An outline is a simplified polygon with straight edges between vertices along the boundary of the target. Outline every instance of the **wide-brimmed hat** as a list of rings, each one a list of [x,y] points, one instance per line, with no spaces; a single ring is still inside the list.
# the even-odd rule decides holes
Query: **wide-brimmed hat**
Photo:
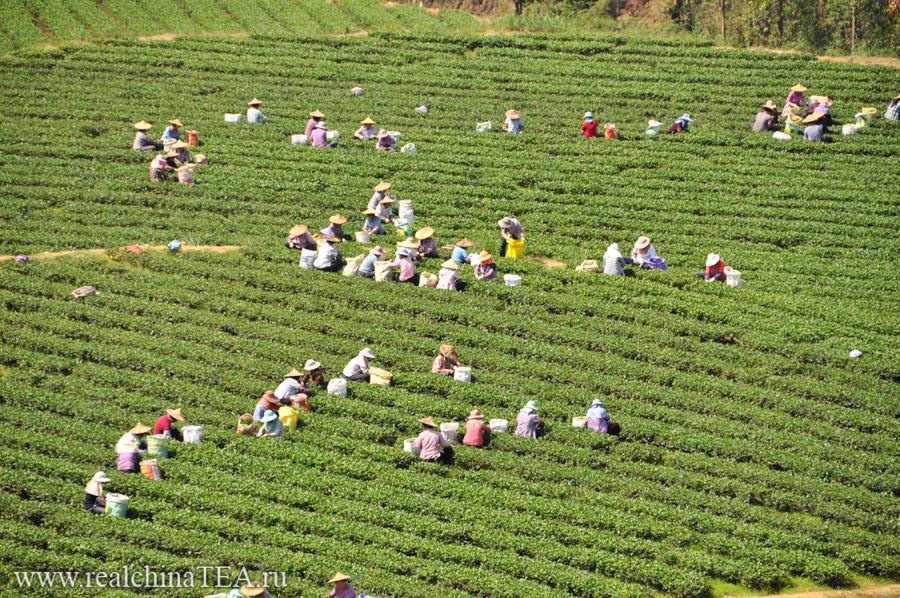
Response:
[[[802,123],[812,123],[817,121],[821,119],[825,116],[823,112],[816,111],[802,119]]]
[[[243,596],[250,597],[254,597],[262,595],[266,591],[266,587],[260,582],[254,582],[248,585],[240,587],[240,592]]]
[[[400,247],[410,249],[418,249],[418,244],[413,239],[409,238],[404,240],[397,243],[397,247]]]
[[[714,253],[709,253],[706,259],[706,267],[710,267],[714,266],[719,263],[721,259],[719,255]]]
[[[464,248],[470,248],[474,246],[473,242],[467,238],[463,238],[455,243],[456,246]]]
[[[493,256],[487,251],[482,251],[477,255],[480,264],[490,264],[493,260]]]
[[[791,114],[786,117],[786,121],[790,124],[797,125],[801,124],[803,122],[803,118],[801,116],[793,114]]]
[[[399,257],[403,257],[410,258],[411,256],[411,250],[405,247],[401,247],[396,250],[396,256]]]
[[[588,111],[589,112],[585,112],[584,116],[584,120],[593,120],[593,116],[592,112]]]
[[[254,97],[253,99],[248,102],[248,106],[257,106],[262,104],[262,101]]]
[[[532,400],[529,400],[523,408],[522,411],[532,412],[532,413],[537,411],[537,406],[536,401]]]
[[[373,208],[368,208],[364,210],[363,209],[362,214],[367,215],[376,215],[377,211]]]
[[[648,121],[648,126],[651,127],[658,127],[662,125],[662,123],[661,122],[654,119],[652,119]]]
[[[877,109],[873,107],[865,107],[861,109],[861,113],[864,114],[872,115],[873,116],[878,113]]]
[[[389,196],[379,201],[379,205],[384,204],[391,204],[396,203],[397,200],[392,196]]]
[[[272,390],[268,390],[260,397],[260,401],[263,401],[270,405],[275,406],[279,406],[279,400]]]
[[[830,107],[833,104],[833,100],[831,99],[827,96],[819,96],[818,99],[818,103],[820,104],[824,104]]]
[[[385,255],[385,250],[380,246],[375,246],[369,251],[375,255],[380,257]]]
[[[391,183],[386,181],[381,181],[374,187],[374,191],[378,192],[382,192],[386,191],[391,188]]]
[[[100,483],[107,483],[111,481],[111,480],[106,473],[102,471],[97,471],[91,479],[91,482]]]
[[[133,125],[135,129],[143,131],[150,130],[148,129],[152,128],[152,124],[146,121],[142,120]]]
[[[479,419],[483,420],[484,416],[482,415],[478,409],[472,409],[468,417],[468,419]]]
[[[765,109],[773,110],[773,111],[777,110],[777,106],[776,105],[772,100],[768,100],[761,106]]]
[[[321,241],[334,240],[334,236],[332,235],[325,234],[321,233],[315,233],[313,236],[313,240],[317,242]]]
[[[800,93],[807,91],[807,88],[801,84],[796,84],[790,88],[790,91],[797,92],[802,92]]]
[[[364,348],[359,352],[359,356],[370,359],[374,359],[375,357],[374,353],[372,352],[370,348]]]
[[[313,359],[308,359],[304,365],[304,371],[313,371],[321,367],[321,363]]]
[[[185,421],[185,417],[184,417],[180,408],[175,409],[165,409],[165,413],[173,418],[178,421]]]
[[[384,129],[380,129],[377,135],[377,138],[382,138],[386,137],[391,136],[390,132],[388,130]]]
[[[640,236],[635,243],[634,247],[637,249],[643,249],[649,246],[651,242],[650,238],[646,236]]]
[[[305,235],[308,231],[308,226],[304,224],[297,224],[292,227],[289,232],[289,236],[293,237],[298,236]]]
[[[336,214],[329,217],[329,222],[333,224],[337,224],[341,225],[347,223],[347,218],[340,214]]]
[[[424,240],[432,237],[434,233],[434,229],[431,227],[423,227],[415,232],[415,238],[418,240]]]
[[[359,122],[361,123],[359,124],[368,125],[372,125],[376,124],[376,120],[375,122],[371,117],[367,117]]]
[[[509,118],[516,119],[520,118],[520,114],[514,109],[510,109],[505,112],[505,116]]]
[[[434,421],[432,417],[429,417],[425,418],[421,418],[417,420],[420,423],[429,427],[433,428],[437,428],[438,426]]]
[[[351,577],[342,573],[338,572],[328,581],[329,585],[335,583],[339,581],[346,581],[351,579]]]
[[[689,113],[685,113],[678,119],[676,120],[681,120],[689,122],[692,122],[692,118],[690,117]]]
[[[458,270],[459,268],[459,264],[455,261],[451,259],[450,259],[442,263],[441,267],[454,270]]]
[[[139,422],[129,430],[129,433],[137,435],[150,433],[149,432],[153,429],[146,425]]]
[[[277,413],[273,410],[270,409],[265,411],[260,421],[266,423],[274,420],[278,418]]]
[[[284,375],[283,378],[301,377],[303,374],[293,367],[289,372]]]
[[[316,109],[309,113],[309,116],[315,118],[325,118],[325,114],[320,111],[320,110]]]
[[[603,406],[603,404],[602,400],[598,398],[594,398],[592,401],[591,406],[593,406],[598,405]]]
[[[178,127],[182,127],[184,126],[182,122],[178,119],[176,118],[168,121],[169,123]]]
[[[189,148],[189,144],[186,141],[182,140],[177,140],[170,146],[174,149],[184,149]]]
[[[445,357],[451,354],[455,353],[455,349],[452,345],[448,344],[441,344],[439,347],[439,353]]]
[[[167,150],[163,155],[167,158],[174,158],[178,157],[178,155],[175,151],[171,150]]]

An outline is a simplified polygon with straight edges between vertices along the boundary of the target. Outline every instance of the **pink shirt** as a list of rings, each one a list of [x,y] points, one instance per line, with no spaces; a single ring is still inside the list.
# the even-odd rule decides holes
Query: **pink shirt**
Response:
[[[532,438],[536,438],[538,425],[541,421],[539,417],[532,413],[524,413],[520,412],[517,416],[515,434],[517,436]]]
[[[420,458],[426,460],[436,459],[441,456],[443,448],[449,447],[449,444],[436,429],[430,428],[421,432],[414,443],[415,448],[420,449]]]
[[[306,125],[305,134],[308,138],[311,134],[316,123],[316,121],[312,118],[310,118],[307,123]]]
[[[439,273],[439,280],[436,287],[438,289],[457,291],[456,287],[458,279],[458,271],[448,268],[442,268]]]
[[[490,434],[490,427],[483,422],[483,420],[471,419],[466,422],[466,432],[463,441],[463,445],[474,446],[483,446],[484,442],[484,437],[486,434]]]
[[[393,269],[399,268],[399,273],[398,280],[402,282],[408,281],[414,277],[416,272],[415,266],[409,258],[402,257],[404,258],[399,258],[389,264],[389,267]]]
[[[454,371],[453,366],[443,355],[439,354],[435,359],[433,363],[432,369],[432,373],[439,373],[445,375],[453,375]]]
[[[340,591],[336,588],[328,595],[332,598],[356,598],[356,594],[355,590],[351,584],[346,583],[343,591]]]
[[[310,136],[311,142],[312,147],[328,147],[327,137],[327,133],[325,129],[319,128],[314,128]]]

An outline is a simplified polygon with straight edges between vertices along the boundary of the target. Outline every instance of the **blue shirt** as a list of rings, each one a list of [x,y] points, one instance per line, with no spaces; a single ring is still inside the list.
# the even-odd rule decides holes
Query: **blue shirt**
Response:
[[[165,129],[162,138],[164,140],[169,139],[180,140],[180,134],[175,127],[171,125]]]
[[[374,274],[374,265],[377,260],[377,256],[371,253],[363,260],[363,261],[359,269],[359,274]]]
[[[259,109],[250,107],[247,111],[247,123],[258,123],[262,122],[266,120],[264,115]]]
[[[466,249],[458,246],[455,246],[452,252],[451,259],[460,264],[466,263],[467,259],[467,253]]]
[[[820,124],[814,124],[806,127],[804,131],[804,139],[807,141],[822,141],[823,138],[824,126]]]
[[[368,230],[372,233],[377,234],[384,234],[384,230],[382,224],[382,220],[377,216],[370,215],[366,217],[364,225],[364,229]]]

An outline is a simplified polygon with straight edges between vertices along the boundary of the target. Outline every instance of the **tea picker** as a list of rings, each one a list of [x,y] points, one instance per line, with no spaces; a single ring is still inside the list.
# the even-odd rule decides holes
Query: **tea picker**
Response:
[[[377,137],[377,131],[374,126],[377,122],[368,117],[360,121],[360,127],[354,132],[353,137],[358,140],[367,141]]]
[[[265,411],[260,421],[262,425],[257,433],[257,437],[282,437],[284,433],[284,425],[279,418],[278,414],[273,410],[270,409]]]
[[[707,257],[705,265],[706,265],[705,272],[697,272],[696,274],[699,278],[703,278],[706,282],[711,282],[715,281],[724,282],[726,279],[726,270],[727,266],[718,254],[710,253]]]
[[[821,113],[823,115],[821,118],[822,122],[825,127],[831,126],[834,123],[831,115],[831,108],[833,101],[826,96],[812,96],[810,100],[810,105],[809,107],[811,114]]]
[[[266,411],[272,410],[273,411],[277,410],[282,405],[286,405],[290,404],[290,400],[287,398],[280,400],[276,396],[274,391],[269,390],[264,393],[261,396],[254,409],[253,416],[253,422],[260,422]]]
[[[443,263],[440,270],[437,284],[435,288],[442,290],[453,291],[458,291],[459,280],[459,276],[458,272],[459,268],[459,263],[451,259]]]
[[[416,272],[416,268],[410,253],[412,250],[410,248],[401,246],[397,249],[395,259],[388,264],[388,268],[399,270],[399,274],[397,280],[402,283],[411,283],[418,286],[419,277]]]
[[[237,593],[233,598],[240,598],[244,597],[249,598],[271,598],[271,595],[266,587],[260,582],[254,582],[247,585],[243,586],[238,590],[233,590],[226,598],[232,598],[232,594]]]
[[[247,123],[262,123],[266,121],[266,118],[259,108],[262,104],[262,102],[256,98],[254,98],[248,102],[247,119]]]
[[[101,514],[105,513],[106,499],[103,488],[103,484],[111,482],[111,480],[103,471],[97,471],[85,487],[84,511],[95,514]]]
[[[762,110],[756,114],[755,119],[751,126],[751,132],[757,132],[776,131],[778,127],[777,116],[777,107],[773,101],[770,100],[761,106]]]
[[[516,427],[514,435],[527,438],[536,438],[542,435],[544,427],[544,421],[537,416],[537,406],[535,401],[531,400],[518,412],[516,419]]]
[[[370,362],[375,359],[374,353],[368,348],[364,348],[352,359],[347,363],[342,372],[342,376],[345,380],[352,381],[364,381],[368,382],[370,376],[369,372]]]
[[[316,244],[306,225],[302,224],[297,224],[290,229],[288,236],[284,244],[286,248],[302,250],[303,249],[312,250],[316,250]]]
[[[366,217],[361,230],[370,235],[381,235],[386,234],[383,226],[383,222],[381,218],[377,216],[376,210],[372,208],[368,208],[362,212]]]
[[[180,140],[180,135],[179,128],[184,126],[178,118],[168,121],[168,125],[162,134],[161,141],[165,142],[167,140]]]
[[[617,243],[611,243],[608,247],[603,257],[604,267],[604,274],[611,276],[634,276],[633,270],[624,268],[625,265],[631,265],[634,261],[630,258],[624,258]]]
[[[330,584],[334,584],[334,588],[329,595],[330,598],[356,598],[356,593],[354,587],[349,582],[352,578],[349,576],[338,572],[327,582]]]
[[[652,267],[646,264],[652,259],[657,257],[656,251],[651,242],[650,238],[646,236],[640,236],[636,241],[631,253],[631,258],[634,263],[642,267]]]
[[[803,123],[810,125],[805,128],[803,135],[805,141],[818,142],[823,141],[825,128],[824,121],[825,116],[824,113],[818,112],[813,112],[812,114],[803,119]]]
[[[348,222],[347,218],[340,214],[335,214],[329,217],[329,225],[319,231],[322,235],[331,235],[341,240],[351,240],[351,236],[343,231],[342,226]]]
[[[687,132],[689,125],[692,121],[691,116],[687,113],[685,113],[675,121],[673,125],[668,129],[667,133]]]
[[[589,111],[584,114],[583,122],[581,126],[582,133],[585,138],[597,137],[598,133],[598,122],[594,118],[592,112]]]
[[[320,111],[321,110],[316,109],[309,113],[310,117],[306,124],[305,133],[306,137],[310,138],[312,133],[315,126],[319,123],[325,118],[325,114]]]
[[[441,344],[439,347],[439,353],[433,363],[431,371],[442,375],[453,376],[454,372],[454,366],[460,366],[461,364],[457,353],[454,347],[448,344]]]
[[[174,171],[175,165],[169,161],[174,160],[176,156],[175,152],[170,151],[156,155],[151,161],[149,167],[149,178],[150,182],[167,182],[169,173]]]
[[[501,244],[499,253],[500,257],[507,257],[508,249],[511,244],[515,250],[520,249],[518,245],[522,245],[521,249],[524,251],[524,229],[521,223],[515,217],[503,217],[497,224],[500,230],[501,238]],[[511,255],[508,257],[521,257],[517,255]]]
[[[396,147],[396,141],[393,135],[385,129],[380,129],[376,138],[377,140],[375,149],[382,152],[394,151]]]
[[[375,262],[385,255],[385,250],[380,246],[375,246],[370,250],[368,255],[363,260],[357,273],[360,276],[368,278],[374,278],[375,272]]]
[[[895,121],[900,120],[900,93],[890,102],[883,116],[886,119]]]
[[[480,413],[478,409],[473,409],[470,413],[466,421],[466,431],[462,443],[467,446],[479,447],[483,447],[490,442],[491,429],[490,426],[484,423],[484,416]]]
[[[434,229],[430,227],[425,227],[415,231],[414,238],[418,241],[417,250],[418,254],[417,259],[421,259],[426,257],[433,258],[438,258],[439,256],[438,250],[434,236]]]
[[[166,409],[165,414],[159,417],[156,421],[153,430],[153,435],[166,435],[178,441],[182,441],[182,433],[174,426],[174,422],[185,422],[185,419],[180,408],[177,409]]]
[[[454,451],[452,447],[437,429],[438,426],[431,417],[416,420],[422,424],[422,430],[414,442],[414,448],[419,449],[419,456],[421,460],[436,462],[438,461],[444,464],[452,464]]]
[[[309,137],[311,146],[319,148],[334,148],[337,144],[336,133],[330,137],[326,124],[322,121],[315,124]]]
[[[293,367],[291,370],[284,375],[282,380],[274,392],[275,397],[280,401],[288,400],[294,395],[303,392],[300,379],[304,375]]]
[[[392,207],[396,200],[396,196],[389,196],[380,200],[375,208],[377,216],[384,222],[388,222],[393,220],[393,211]]]
[[[137,131],[132,146],[132,150],[139,151],[158,150],[162,148],[162,144],[161,143],[150,140],[147,131],[152,128],[152,124],[143,120],[133,125]]]
[[[125,472],[137,472],[140,459],[147,449],[146,435],[151,432],[151,428],[139,422],[128,431],[121,436],[116,445],[117,461],[117,470]]]
[[[312,394],[312,389],[317,386],[325,390],[327,383],[324,374],[324,370],[319,362],[313,359],[308,359],[304,365],[304,373],[301,378],[300,382],[301,386],[301,392],[307,394]]]
[[[377,209],[379,205],[386,197],[385,193],[391,188],[391,182],[381,181],[374,187],[374,192],[367,205],[367,209]]]
[[[488,251],[483,251],[479,254],[470,256],[470,261],[474,267],[473,275],[476,280],[489,281],[497,279],[497,265],[493,259],[492,255]]]
[[[782,112],[782,116],[786,116],[794,113],[794,110],[805,110],[808,105],[803,94],[807,91],[807,88],[801,84],[796,84],[790,88],[789,93],[786,99],[784,108]]]
[[[522,133],[524,130],[524,124],[521,115],[515,109],[510,109],[505,112],[505,120],[502,129],[508,133],[515,134]]]
[[[594,399],[586,414],[586,427],[589,429],[599,433],[608,433],[612,435],[618,435],[620,430],[619,424],[610,421],[610,416],[605,408],[601,399]]]
[[[453,248],[451,256],[451,260],[460,265],[468,262],[468,255],[467,250],[473,247],[474,243],[470,240],[466,238],[460,239],[462,240],[457,241]]]

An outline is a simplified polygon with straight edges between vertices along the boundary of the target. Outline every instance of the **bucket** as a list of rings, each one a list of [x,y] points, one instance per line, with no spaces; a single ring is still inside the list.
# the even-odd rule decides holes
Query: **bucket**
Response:
[[[366,231],[355,231],[355,238],[356,242],[361,243],[370,243],[370,234]]]
[[[280,420],[288,432],[292,432],[296,431],[299,418],[299,412],[294,407],[286,406],[282,406],[278,411],[278,415]]]
[[[328,382],[327,389],[327,393],[331,395],[339,396],[344,397],[347,395],[347,381],[343,378],[334,378]]]
[[[735,287],[736,288],[742,286],[741,274],[742,273],[729,267],[726,267],[725,271],[726,277],[726,284],[731,287]]]
[[[291,137],[291,145],[299,145],[304,146],[308,144],[308,137],[304,134],[292,134]]]
[[[508,239],[506,253],[505,257],[513,259],[520,259],[524,257],[525,251],[525,239]]]
[[[431,273],[425,272],[420,273],[419,287],[424,288],[436,288],[438,281],[438,277]]]
[[[398,202],[398,214],[399,218],[403,219],[406,224],[413,225],[414,223],[414,213],[412,200],[402,200]]]
[[[454,366],[454,380],[455,380],[467,383],[471,382],[471,368],[464,366]]]
[[[160,480],[162,477],[161,469],[157,459],[153,459],[149,460],[144,460],[140,462],[140,472],[142,476],[151,480]]]
[[[306,412],[311,412],[311,407],[307,395],[303,394],[300,394],[299,398],[292,401],[292,405],[295,409],[299,409]]]
[[[389,386],[392,378],[392,373],[382,369],[374,367],[369,367],[370,380],[370,384],[382,385]]]
[[[488,422],[492,433],[504,433],[508,432],[508,421],[504,419],[492,419]]]
[[[169,437],[161,434],[154,434],[147,437],[147,456],[164,458],[168,458],[168,449]]]
[[[203,430],[202,426],[196,425],[185,425],[183,432],[183,443],[199,443],[202,439]]]
[[[492,125],[490,121],[476,123],[476,132],[479,133],[488,132],[492,130]]]
[[[521,280],[522,282],[521,276],[514,274],[505,274],[504,279],[506,286],[511,287],[517,287],[521,286]]]
[[[578,428],[582,428],[586,427],[587,419],[588,418],[581,416],[577,417],[572,417],[572,426]]]
[[[414,445],[417,439],[418,438],[411,438],[404,440],[403,448],[404,452],[410,453],[418,457],[420,454],[420,449],[416,448]]]
[[[187,137],[187,141],[189,148],[199,147],[199,133],[195,130],[188,130],[186,133]]]
[[[337,131],[327,131],[326,134],[326,139],[329,143],[330,142],[336,141],[339,137],[339,132]]]
[[[106,495],[106,513],[111,516],[118,517],[126,517],[128,510],[129,497],[123,494],[111,493]]]
[[[407,143],[401,147],[400,152],[402,153],[413,154],[417,154],[417,146],[413,143]]]
[[[440,432],[446,441],[452,444],[458,444],[458,437],[459,423],[455,422],[448,422],[440,424]]]
[[[137,464],[140,458],[140,453],[136,452],[127,452],[117,454],[117,470],[124,472],[135,472],[137,468]]]
[[[312,265],[317,257],[317,250],[310,250],[305,248],[301,249],[301,253],[299,263],[299,267],[303,269],[311,269],[315,266]]]
[[[230,123],[237,123],[241,122],[241,113],[232,114],[234,113],[225,113],[224,118],[225,122]]]

